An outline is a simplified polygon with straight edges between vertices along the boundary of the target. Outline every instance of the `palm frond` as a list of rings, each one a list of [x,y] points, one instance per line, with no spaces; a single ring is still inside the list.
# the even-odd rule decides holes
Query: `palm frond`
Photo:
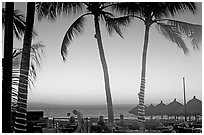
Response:
[[[179,48],[180,47],[186,55],[187,53],[188,55],[189,50],[188,52],[188,49],[186,45],[181,37],[181,33],[175,30],[175,27],[171,25],[169,25],[162,23],[157,23],[156,27],[161,34],[163,35],[168,39],[177,44]]]
[[[117,2],[119,3],[115,4],[112,6],[111,7],[112,10],[122,14],[128,15],[133,14],[131,15],[136,15],[143,16],[142,2],[138,3],[140,2]]]
[[[36,2],[36,9],[38,16],[38,20],[42,20],[44,18],[51,20],[51,21],[56,20],[57,16],[62,14],[63,13],[64,15],[75,14],[78,12],[82,11],[83,7],[83,4],[80,2]]]
[[[101,16],[99,17],[101,22],[106,25],[106,22],[107,18],[114,18],[114,15],[112,13],[104,11],[101,11],[103,12],[99,15]]]
[[[115,11],[123,14],[130,15],[130,14],[140,16],[138,17],[143,17],[151,15],[155,17],[157,19],[159,19],[163,17],[173,17],[177,14],[181,13],[182,12],[190,11],[191,13],[195,14],[197,10],[197,7],[195,2],[120,2],[117,4],[112,6],[113,11]]]
[[[199,49],[199,45],[197,45],[201,42],[202,38],[202,26],[200,25],[193,24],[180,21],[170,20],[169,21],[168,19],[167,24],[172,25],[176,28],[175,29],[181,33],[185,34],[188,38],[190,38],[192,44],[194,49]]]
[[[39,22],[40,21],[44,18],[52,21],[55,20],[56,20],[58,14],[57,9],[57,2],[36,2],[36,9],[38,17]]]
[[[85,19],[84,16],[88,14],[85,14],[81,16],[70,26],[65,34],[65,36],[64,36],[61,48],[61,54],[64,62],[65,61],[66,61],[67,52],[67,48],[68,46],[71,42],[74,37],[74,36],[78,36],[79,33],[83,32]]]
[[[28,80],[29,88],[31,88],[31,86],[34,86],[34,81],[36,78],[36,73],[37,67],[40,67],[40,61],[43,54],[43,49],[41,49],[45,46],[41,43],[36,43],[31,46],[31,55],[29,73]],[[17,89],[19,84],[20,72],[20,66],[22,53],[22,49],[15,49],[13,53],[13,63],[12,80],[12,105],[15,105],[16,103]]]
[[[14,51],[13,63],[12,80],[12,109],[16,109],[15,108],[17,104],[18,94],[18,89],[20,74],[20,67],[21,59],[22,49],[16,49],[16,51]],[[34,86],[34,81],[36,77],[36,63],[39,63],[40,57],[43,52],[42,47],[44,47],[45,46],[39,43],[38,43],[31,46],[31,55],[33,55],[33,57],[31,57],[30,66],[29,70],[28,83],[29,89],[31,89],[31,85]],[[35,55],[35,59],[34,57]],[[39,62],[36,62],[37,61]]]
[[[17,39],[21,40],[24,34],[26,25],[25,20],[25,15],[18,10],[14,10],[14,34]],[[5,8],[2,8],[2,22],[3,28],[4,30],[5,20]],[[37,33],[34,29],[32,34],[34,38],[36,35],[37,37]]]
[[[23,35],[25,31],[26,24],[25,21],[25,16],[24,15],[19,12],[21,11],[15,10],[14,13],[14,29],[15,35],[18,39],[22,39],[21,38]]]
[[[197,10],[197,7],[195,3],[193,2],[166,2],[164,6],[165,6],[166,9],[165,12],[169,12],[169,15],[170,13],[173,17],[174,16],[179,13],[182,12],[190,11],[190,12],[194,14]]]
[[[173,17],[177,14],[181,13],[182,12],[190,11],[191,13],[195,14],[197,10],[197,7],[195,3],[193,2],[157,2],[154,9],[153,8],[153,13],[155,17],[155,18],[159,19],[163,17]]]
[[[114,18],[107,16],[104,17],[106,21],[106,26],[108,31],[111,36],[114,31],[116,32],[123,38],[121,30],[121,26],[128,26],[126,25],[130,24],[131,20],[132,17],[130,16],[126,16]]]
[[[14,32],[15,36],[17,39],[21,39],[21,38],[23,35],[25,31],[25,25],[26,27],[25,18],[24,14],[23,14],[18,10],[14,10]],[[3,28],[4,30],[5,20],[5,8],[2,8],[2,22]]]
[[[38,19],[39,21],[43,19],[44,18],[51,20],[55,20],[55,17],[54,19],[52,13],[57,11],[56,10],[55,8],[54,11],[49,11],[49,10],[54,8],[49,8],[54,4],[51,2],[36,2],[36,10],[38,17]]]
[[[74,15],[77,14],[77,13],[82,11],[84,7],[83,3],[81,2],[58,2],[57,5],[57,10],[58,14],[64,13],[62,14],[67,15],[72,15],[70,14]]]

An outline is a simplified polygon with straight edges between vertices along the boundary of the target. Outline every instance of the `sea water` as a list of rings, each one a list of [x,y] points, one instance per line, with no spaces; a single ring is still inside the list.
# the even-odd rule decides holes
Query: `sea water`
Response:
[[[44,111],[44,117],[67,117],[67,113],[69,113],[72,115],[73,115],[72,111],[75,109],[79,111],[83,114],[84,117],[95,117],[104,116],[104,118],[107,118],[108,116],[107,106],[105,105],[47,105],[40,104],[36,105],[28,105],[28,110],[40,110]],[[136,119],[136,117],[134,114],[130,114],[129,111],[131,109],[135,107],[135,105],[113,105],[114,116],[117,120],[122,113],[125,117],[125,118],[132,119]]]
[[[63,118],[67,117],[67,114],[70,113],[70,115],[75,115],[71,112],[75,109],[79,111],[83,114],[84,117],[95,117],[104,116],[105,119],[109,118],[108,117],[108,113],[107,106],[105,105],[63,105],[37,104],[28,104],[28,111],[35,110],[40,110],[44,112],[44,117],[50,117],[48,118],[59,117],[57,118],[61,117]],[[133,114],[130,114],[129,111],[130,110],[136,106],[134,105],[130,105],[128,104],[124,105],[120,105],[116,104],[118,105],[113,105],[114,117],[115,119],[119,119],[119,117],[122,113],[123,114],[125,119],[137,119],[137,116]],[[161,116],[153,116],[153,119],[161,119]],[[168,116],[164,115],[166,116],[163,116],[163,119],[168,119]],[[152,117],[148,116],[145,116],[145,119],[149,119]],[[180,116],[179,119],[184,119],[184,116]],[[173,115],[171,118],[172,119],[174,119]]]

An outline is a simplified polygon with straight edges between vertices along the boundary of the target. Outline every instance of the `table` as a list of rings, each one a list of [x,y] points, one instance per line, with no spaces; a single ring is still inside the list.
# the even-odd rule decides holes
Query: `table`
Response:
[[[74,132],[74,129],[72,128],[57,128],[57,132],[60,133],[70,133]]]

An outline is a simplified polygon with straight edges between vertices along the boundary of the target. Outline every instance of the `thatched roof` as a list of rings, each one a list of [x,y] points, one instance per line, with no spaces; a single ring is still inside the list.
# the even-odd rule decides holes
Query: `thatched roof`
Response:
[[[187,115],[196,115],[197,114],[202,115],[202,101],[198,99],[194,96],[192,100],[191,98],[191,100],[187,102],[186,107],[186,111]],[[179,115],[184,115],[185,113],[184,106],[180,107],[177,111],[177,113],[181,114]]]
[[[129,111],[130,114],[138,115],[138,111],[139,105],[137,105],[137,106],[130,110]],[[145,109],[146,111],[146,107],[145,105]]]
[[[176,97],[173,102],[169,103],[167,106],[167,114],[170,115],[175,115],[173,116],[177,115],[178,115],[178,114],[177,110],[184,105],[182,105],[182,104],[177,101],[176,102]]]
[[[145,115],[147,116],[164,115],[183,115],[185,114],[184,110],[184,106],[180,103],[174,99],[174,101],[173,101],[167,105],[162,102],[162,101],[157,105],[155,106],[151,104],[151,105],[147,107],[145,105]],[[198,100],[195,96],[189,101],[188,101],[186,105],[187,115],[193,115],[197,114],[202,115],[202,101]],[[130,110],[129,111],[130,114],[138,115],[138,109],[139,105],[137,105],[137,106]]]
[[[157,115],[163,115],[167,114],[167,105],[165,104],[161,101],[157,106],[156,104],[156,111],[155,111]]]
[[[150,106],[146,107],[145,114],[149,116],[154,116],[156,113],[156,107],[155,106],[151,104]]]

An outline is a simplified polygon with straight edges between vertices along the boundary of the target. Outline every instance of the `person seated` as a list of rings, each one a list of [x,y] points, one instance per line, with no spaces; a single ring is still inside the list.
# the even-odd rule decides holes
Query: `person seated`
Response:
[[[97,124],[100,128],[100,132],[109,132],[109,128],[108,127],[105,123],[103,116],[101,116],[100,115],[99,120]]]
[[[185,121],[184,123],[184,127],[189,128],[190,128],[189,123]]]
[[[123,130],[124,131],[128,129],[128,127],[125,122],[124,117],[124,116],[122,113],[120,116],[120,119],[118,123],[114,124],[115,128],[118,130]]]
[[[70,128],[70,131],[68,132],[75,132],[77,128],[78,125],[74,116],[71,116],[69,120],[68,128]]]

